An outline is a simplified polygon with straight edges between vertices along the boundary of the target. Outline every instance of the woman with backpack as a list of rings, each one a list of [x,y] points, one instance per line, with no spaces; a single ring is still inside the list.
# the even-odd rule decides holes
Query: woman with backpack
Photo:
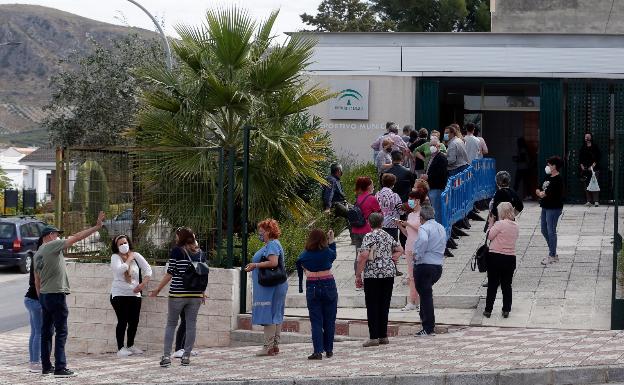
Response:
[[[130,239],[126,235],[122,234],[117,236],[112,240],[111,249],[113,253],[111,257],[111,268],[113,275],[110,300],[118,320],[116,328],[116,337],[118,349],[117,357],[125,357],[135,354],[143,354],[141,350],[134,346],[134,341],[139,321],[142,300],[141,293],[149,281],[152,274],[151,267],[142,255],[133,251]],[[127,330],[127,344],[124,345],[124,338]]]
[[[176,327],[181,313],[185,313],[186,329],[184,352],[181,358],[181,365],[186,366],[190,364],[190,358],[196,335],[196,320],[201,304],[205,302],[205,291],[207,284],[207,268],[205,255],[198,246],[195,235],[190,228],[182,227],[175,230],[176,246],[171,249],[167,271],[156,289],[150,292],[150,297],[156,297],[159,293],[170,281],[167,323],[165,331],[163,355],[160,362],[160,367],[167,367],[171,365],[171,351]],[[205,273],[201,275],[204,279],[196,280],[199,271]]]
[[[355,187],[356,199],[354,207],[349,210],[348,214],[348,219],[351,226],[351,234],[352,244],[356,249],[356,258],[354,262],[354,271],[357,270],[357,256],[362,245],[364,237],[367,233],[371,232],[371,228],[368,219],[371,213],[376,212],[381,212],[380,204],[374,194],[374,186],[370,177],[362,176],[356,179]]]

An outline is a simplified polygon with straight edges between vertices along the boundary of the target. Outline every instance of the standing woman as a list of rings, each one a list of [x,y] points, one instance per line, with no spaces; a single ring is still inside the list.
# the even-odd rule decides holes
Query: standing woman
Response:
[[[112,240],[111,249],[113,253],[111,257],[111,267],[113,275],[110,300],[118,320],[116,328],[116,337],[118,349],[117,357],[125,357],[135,354],[144,353],[133,345],[139,321],[142,299],[140,294],[149,281],[152,274],[151,268],[143,256],[133,251],[130,241],[126,235],[118,235]],[[139,282],[139,270],[142,274],[142,282]],[[124,340],[127,330],[127,344],[124,345]]]
[[[502,202],[497,206],[498,220],[494,222],[488,233],[488,238],[491,242],[487,259],[487,267],[488,285],[485,310],[483,315],[488,318],[491,316],[495,299],[500,284],[503,298],[502,313],[503,318],[508,318],[512,304],[512,280],[516,265],[515,248],[519,233],[519,228],[515,221],[515,209],[510,202]]]
[[[546,176],[541,189],[536,189],[536,194],[540,199],[540,207],[542,208],[541,217],[541,228],[542,234],[547,242],[550,254],[541,261],[541,265],[548,265],[560,261],[556,252],[557,246],[557,224],[563,208],[563,180],[560,171],[563,166],[563,162],[561,158],[557,156],[553,156],[548,159],[545,169]]]
[[[329,230],[327,236],[321,229],[314,229],[310,233],[306,242],[305,250],[298,258],[296,263],[299,279],[299,292],[303,293],[302,280],[304,272],[307,278],[306,285],[306,296],[310,319],[314,352],[307,359],[314,360],[321,360],[323,351],[328,359],[333,356],[333,347],[338,296],[336,284],[331,271],[332,264],[336,257],[336,247],[333,230]]]
[[[150,297],[156,297],[159,293],[170,281],[167,322],[165,332],[163,354],[160,363],[161,368],[171,366],[171,351],[176,327],[181,313],[184,311],[186,326],[184,353],[181,358],[181,365],[185,366],[190,365],[190,359],[196,336],[196,320],[201,304],[205,302],[205,287],[201,290],[196,287],[189,287],[183,278],[187,269],[197,263],[206,261],[205,255],[198,246],[195,235],[189,227],[181,227],[176,230],[176,245],[170,252],[167,271],[156,289],[149,293]]]
[[[599,205],[599,192],[591,192],[587,190],[587,188],[591,180],[593,173],[598,173],[601,155],[600,149],[593,143],[593,137],[591,133],[586,133],[584,137],[584,143],[579,151],[579,159],[582,179],[585,183],[584,186],[586,197],[586,206],[591,206],[592,201],[597,208]]]
[[[373,183],[370,177],[357,177],[355,185],[356,200],[355,205],[359,206],[365,220],[365,224],[359,227],[355,226],[352,226],[351,233],[352,244],[355,245],[356,251],[356,258],[354,262],[354,270],[357,270],[357,257],[365,235],[371,231],[371,227],[368,220],[372,212],[380,212],[381,208],[377,199],[373,194],[374,188]]]
[[[278,223],[275,219],[266,219],[258,224],[258,237],[265,245],[254,254],[251,262],[244,269],[248,272],[253,271],[252,278],[253,285],[252,314],[252,324],[264,326],[264,343],[262,349],[255,355],[260,356],[272,356],[279,353],[279,344],[281,328],[284,316],[285,303],[288,286],[286,281],[275,286],[262,286],[259,282],[259,269],[274,268],[279,265],[284,266],[284,250],[278,239],[281,233]]]
[[[40,358],[41,360],[41,341],[42,313],[41,306],[35,285],[34,266],[31,265],[29,273],[29,286],[23,302],[29,314],[30,327],[29,348],[29,371],[33,373],[41,373],[42,368]],[[43,237],[40,237],[37,244],[37,249],[43,244]]]
[[[372,213],[369,218],[370,225],[373,229],[364,238],[358,258],[358,262],[355,277],[355,285],[359,288],[364,287],[365,300],[369,333],[369,339],[362,345],[366,347],[389,344],[387,334],[388,316],[396,271],[396,261],[404,251],[398,241],[382,230],[383,215],[379,213]]]
[[[416,190],[409,193],[408,206],[411,211],[408,215],[406,221],[399,221],[399,228],[401,231],[407,238],[405,245],[405,253],[407,265],[408,277],[408,282],[410,293],[409,300],[405,307],[400,310],[405,311],[419,310],[419,297],[417,292],[413,273],[414,245],[418,237],[418,230],[420,226],[420,209],[426,195],[421,191]]]

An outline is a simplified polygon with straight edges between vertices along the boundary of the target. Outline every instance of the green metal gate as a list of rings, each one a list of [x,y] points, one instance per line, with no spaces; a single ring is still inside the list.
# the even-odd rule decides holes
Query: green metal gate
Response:
[[[440,102],[439,97],[439,81],[430,79],[420,79],[418,85],[418,93],[416,113],[416,117],[417,129],[423,127],[429,130],[440,130],[439,123],[439,106]]]
[[[539,143],[538,160],[539,180],[543,180],[544,176],[544,171],[543,166],[549,157],[555,155],[563,155],[564,150],[562,137],[563,129],[562,109],[563,105],[563,101],[562,97],[563,93],[561,80],[542,80],[540,83],[540,92]]]
[[[614,235],[613,246],[613,267],[612,290],[611,329],[624,329],[624,256],[622,253],[622,237],[620,233],[620,227],[622,220],[619,214],[619,205],[621,200],[624,195],[624,161],[620,147],[624,144],[624,82],[616,82],[613,87],[613,117],[614,139],[613,188],[614,212],[613,231]]]

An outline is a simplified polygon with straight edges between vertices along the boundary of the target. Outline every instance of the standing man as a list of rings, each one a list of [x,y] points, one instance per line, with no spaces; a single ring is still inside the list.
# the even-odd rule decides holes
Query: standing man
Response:
[[[324,212],[329,213],[332,208],[334,208],[335,216],[346,216],[346,199],[341,184],[340,179],[343,174],[342,165],[334,162],[330,167],[330,175],[326,178],[328,185],[322,187],[322,195]]]
[[[442,223],[441,216],[442,212],[441,208],[442,204],[441,199],[441,195],[445,188],[448,181],[447,158],[440,150],[441,145],[437,137],[432,136],[430,149],[431,159],[425,173],[420,177],[428,182],[430,190],[429,191],[429,199],[435,211],[435,218],[438,223]]]
[[[434,335],[435,321],[432,287],[440,278],[442,274],[442,268],[446,243],[446,233],[444,227],[433,219],[435,215],[434,210],[431,206],[422,206],[420,212],[420,217],[421,225],[418,232],[418,237],[414,245],[414,271],[413,276],[416,283],[416,289],[420,297],[420,316],[423,329],[415,335],[419,337],[423,336]]]
[[[415,180],[415,175],[407,168],[402,165],[403,159],[403,153],[397,150],[391,151],[392,167],[388,168],[384,173],[393,174],[396,178],[396,182],[394,186],[393,191],[398,194],[402,202],[404,203],[408,201],[408,195],[411,190]]]
[[[486,143],[484,139],[480,134],[480,129],[479,127],[475,127],[474,134],[479,140],[480,142],[480,147],[481,157],[482,157],[488,154],[488,148]]]
[[[448,138],[447,155],[449,176],[455,175],[465,170],[469,164],[464,142],[458,137],[458,129],[453,126],[448,126]],[[446,140],[446,133],[445,138]]]
[[[476,126],[472,123],[468,123],[465,127],[466,127],[466,136],[464,137],[465,145],[469,166],[473,160],[482,158],[481,149],[481,142],[474,134]]]
[[[75,376],[74,372],[68,369],[66,365],[65,345],[68,333],[67,324],[68,312],[66,297],[70,292],[63,251],[101,229],[105,216],[104,212],[100,212],[95,226],[91,227],[65,239],[58,238],[62,231],[52,226],[43,227],[41,238],[42,244],[34,256],[35,278],[35,285],[41,305],[42,314],[41,353],[42,375],[53,374],[58,377],[70,377]],[[55,366],[52,365],[50,360],[53,334],[56,334],[54,345]]]

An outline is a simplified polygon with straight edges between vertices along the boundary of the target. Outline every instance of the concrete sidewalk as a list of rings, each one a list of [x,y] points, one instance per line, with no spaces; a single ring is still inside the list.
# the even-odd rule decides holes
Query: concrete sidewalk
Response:
[[[500,288],[492,317],[488,319],[482,317],[486,289],[480,285],[486,280],[486,274],[470,271],[470,261],[475,249],[484,241],[483,222],[471,221],[472,228],[465,231],[471,235],[458,240],[459,248],[453,251],[455,258],[446,258],[442,277],[434,287],[434,297],[437,321],[444,324],[498,326],[512,327],[581,328],[607,330],[610,326],[610,311],[612,268],[613,206],[588,207],[577,205],[565,205],[558,229],[558,251],[561,262],[545,267],[539,263],[548,252],[547,246],[540,229],[540,209],[536,202],[526,202],[525,210],[517,220],[520,227],[520,237],[517,244],[517,265],[513,285],[513,306],[510,318],[504,319],[500,316],[501,300]],[[347,233],[338,238],[338,258],[332,269],[337,280],[339,295],[339,318],[365,319],[365,311],[357,303],[363,304],[363,293],[354,291],[353,274],[354,247],[350,245]],[[408,289],[398,277],[395,282],[393,303],[398,304],[390,311],[390,319],[396,321],[419,322],[418,312],[401,312],[398,308],[405,304]],[[296,277],[290,277],[289,303],[304,303],[297,308],[293,305],[287,309],[287,314],[295,316],[307,315],[304,296],[297,293]],[[400,262],[400,270],[406,272],[407,267],[403,257]],[[485,218],[488,212],[482,212],[481,216]]]
[[[160,384],[164,383],[189,384],[215,383],[236,385],[250,383],[275,384],[359,384],[470,384],[491,385],[588,384],[624,381],[624,332],[539,329],[467,328],[450,333],[421,338],[413,337],[390,338],[390,345],[364,349],[359,342],[351,341],[336,344],[333,358],[320,361],[306,360],[312,349],[311,344],[283,345],[280,354],[275,357],[254,357],[256,347],[218,348],[200,351],[189,367],[183,367],[177,362],[170,368],[159,368],[157,355],[139,356],[120,359],[113,354],[103,355],[76,354],[68,357],[69,368],[77,371],[78,377],[63,379],[28,373],[27,360],[28,335],[24,333],[2,334],[0,340],[1,384],[34,384],[47,383],[70,384]]]

